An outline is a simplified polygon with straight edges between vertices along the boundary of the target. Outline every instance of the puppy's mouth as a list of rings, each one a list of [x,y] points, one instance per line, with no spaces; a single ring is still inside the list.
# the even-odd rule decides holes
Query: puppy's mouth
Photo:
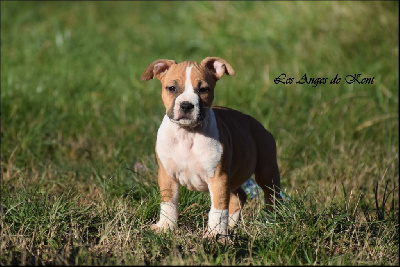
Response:
[[[179,125],[184,127],[188,127],[192,128],[197,126],[202,123],[205,117],[202,113],[198,113],[200,114],[195,118],[191,118],[190,116],[184,116],[186,115],[181,116],[176,119],[169,117],[171,121]]]

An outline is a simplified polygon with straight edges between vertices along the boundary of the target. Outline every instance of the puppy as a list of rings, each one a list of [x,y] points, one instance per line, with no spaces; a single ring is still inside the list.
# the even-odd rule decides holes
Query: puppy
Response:
[[[277,161],[275,140],[272,135],[254,118],[235,110],[223,107],[212,107],[216,82],[224,75],[234,75],[235,73],[231,65],[222,58],[214,57],[207,57],[200,62],[184,61],[178,64],[174,60],[162,59],[157,60],[150,64],[142,74],[141,78],[144,82],[154,78],[160,79],[162,86],[162,100],[166,109],[166,113],[158,130],[155,152],[159,167],[158,174],[158,181],[161,193],[161,209],[159,221],[150,227],[154,230],[161,231],[168,229],[173,229],[177,226],[178,214],[177,206],[180,184],[191,190],[209,192],[211,197],[211,207],[209,215],[207,236],[226,236],[228,227],[233,227],[240,217],[240,212],[246,200],[246,194],[240,186],[254,173],[257,184],[263,189],[267,209],[271,211],[275,200],[280,200],[280,177]]]

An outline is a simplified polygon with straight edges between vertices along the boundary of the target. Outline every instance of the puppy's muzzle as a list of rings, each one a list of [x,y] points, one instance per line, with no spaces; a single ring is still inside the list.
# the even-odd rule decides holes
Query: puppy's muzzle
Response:
[[[204,110],[196,104],[190,101],[185,100],[181,102],[176,104],[175,113],[174,111],[171,115],[173,116],[169,116],[171,121],[185,127],[194,127],[198,125],[202,122],[205,117]]]

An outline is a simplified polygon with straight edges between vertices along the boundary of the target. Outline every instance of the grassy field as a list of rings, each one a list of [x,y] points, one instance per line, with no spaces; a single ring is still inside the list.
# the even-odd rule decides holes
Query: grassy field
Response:
[[[399,75],[398,2],[325,1],[317,2],[195,2],[23,2],[1,1],[1,238],[0,261],[1,265],[88,265],[169,265],[399,265],[399,260],[399,116]],[[276,210],[276,224],[267,224],[261,198],[250,199],[244,208],[242,221],[231,232],[232,243],[225,245],[201,238],[210,205],[209,195],[181,188],[179,228],[176,232],[156,235],[149,228],[159,217],[159,196],[154,146],[158,127],[165,112],[158,81],[140,82],[140,75],[152,61],[161,58],[200,61],[207,56],[216,56],[226,59],[236,71],[236,76],[222,78],[217,85],[214,104],[233,108],[254,116],[276,137],[283,190],[292,198]],[[373,84],[346,83],[346,75],[362,74],[361,78],[374,78]],[[309,78],[328,78],[325,84],[297,84],[304,74]],[[294,79],[292,84],[275,84],[273,80],[283,73]],[[340,84],[329,84],[336,74],[341,78]]]

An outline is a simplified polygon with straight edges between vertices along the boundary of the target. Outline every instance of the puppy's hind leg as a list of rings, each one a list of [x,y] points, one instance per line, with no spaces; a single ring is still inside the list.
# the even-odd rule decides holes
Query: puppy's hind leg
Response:
[[[258,132],[265,132],[255,137],[258,145],[257,150],[257,161],[254,174],[255,174],[256,183],[260,186],[264,193],[265,204],[268,211],[273,211],[275,206],[276,202],[281,200],[280,189],[281,185],[280,180],[280,175],[278,166],[277,162],[276,143],[271,133],[270,133],[264,129]]]
[[[255,179],[257,183],[261,188],[263,190],[266,207],[268,211],[273,211],[275,205],[277,201],[281,201],[282,198],[280,194],[280,177],[278,167],[276,163],[272,163],[274,164],[270,164],[262,166],[257,166],[255,173]]]

